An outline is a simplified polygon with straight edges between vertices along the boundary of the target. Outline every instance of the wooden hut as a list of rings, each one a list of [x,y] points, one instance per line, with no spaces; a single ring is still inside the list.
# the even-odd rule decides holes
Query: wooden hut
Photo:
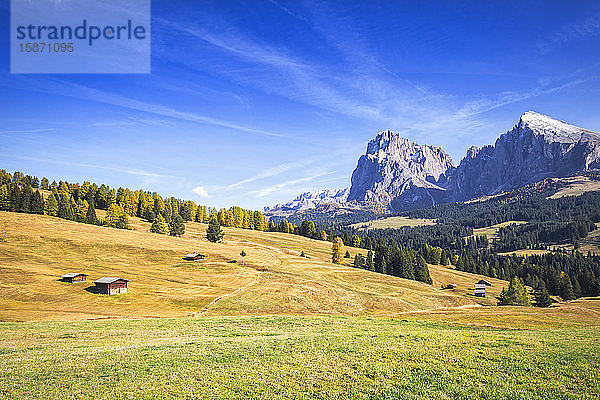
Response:
[[[482,279],[474,284],[474,295],[478,297],[485,297],[486,295],[486,287],[492,285],[489,281]]]
[[[83,273],[68,273],[61,276],[61,279],[66,282],[74,283],[81,282],[85,282],[87,278],[88,275]]]
[[[113,277],[103,277],[93,282],[96,286],[96,293],[110,295],[123,293],[127,293],[127,283],[129,280],[123,278]]]
[[[184,256],[183,259],[187,261],[196,261],[205,259],[206,256],[202,254],[198,253],[189,253]]]

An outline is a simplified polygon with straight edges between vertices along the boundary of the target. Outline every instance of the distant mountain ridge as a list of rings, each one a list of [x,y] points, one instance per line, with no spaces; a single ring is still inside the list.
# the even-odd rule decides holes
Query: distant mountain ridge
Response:
[[[352,175],[350,188],[337,191],[328,190],[304,193],[289,203],[277,207],[286,207],[290,210],[300,210],[330,203],[341,205],[381,204],[394,211],[404,211],[443,203],[469,200],[480,196],[491,195],[516,188],[545,179],[572,176],[579,172],[600,169],[600,134],[552,118],[529,110],[521,116],[517,124],[510,130],[499,136],[493,145],[487,145],[480,148],[471,146],[458,166],[454,165],[450,156],[440,147],[413,143],[390,130],[382,131],[367,144],[366,153],[360,157]],[[273,209],[266,207],[266,211]]]
[[[348,194],[351,188],[344,188],[342,189],[328,189],[311,192],[305,192],[299,195],[293,200],[287,203],[282,204],[278,204],[272,207],[264,207],[264,212],[271,213],[279,211],[304,210],[311,208],[315,208],[321,205],[330,204],[344,204],[347,202]]]
[[[579,172],[600,168],[600,134],[559,121],[544,115],[530,111],[523,114],[515,127],[498,138],[493,146],[489,145],[480,148],[472,147],[456,169],[448,171],[447,201],[461,201],[484,195],[494,194],[552,177],[564,177],[573,175]]]

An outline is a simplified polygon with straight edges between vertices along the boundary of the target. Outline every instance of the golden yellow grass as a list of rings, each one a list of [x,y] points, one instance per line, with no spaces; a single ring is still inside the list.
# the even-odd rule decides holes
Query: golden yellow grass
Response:
[[[495,307],[467,306],[460,308],[430,310],[426,312],[405,313],[405,318],[431,321],[464,326],[478,326],[515,329],[540,330],[562,329],[569,328],[600,327],[600,298],[583,298],[572,301],[554,305],[548,308],[499,306]]]
[[[600,181],[596,181],[592,180],[588,177],[582,176],[577,176],[573,177],[563,178],[559,181],[567,182],[567,186],[558,191],[554,194],[547,198],[554,199],[559,198],[567,196],[578,196],[586,192],[593,191],[600,191]]]
[[[399,216],[394,216],[381,219],[372,220],[367,222],[357,223],[350,226],[355,228],[360,229],[366,226],[366,229],[376,229],[397,228],[406,227],[404,226],[413,227],[420,226],[435,225],[435,221],[431,219],[416,219]]]
[[[476,236],[486,236],[490,239],[496,236],[499,229],[506,227],[510,225],[519,225],[528,223],[523,221],[518,221],[513,220],[509,221],[486,227],[473,229],[473,234]]]
[[[468,320],[470,312],[505,313],[506,307],[480,307],[495,304],[497,296],[506,282],[439,266],[429,266],[434,285],[430,285],[329,263],[330,243],[287,234],[227,228],[224,243],[214,244],[204,238],[206,225],[187,222],[185,237],[177,238],[148,233],[149,223],[136,218],[131,219],[135,230],[121,230],[87,225],[45,216],[0,212],[0,224],[7,226],[7,242],[0,244],[0,321],[78,320],[82,319],[248,315],[319,315],[403,317],[407,314],[434,320],[444,313],[457,316],[450,321]],[[129,293],[115,296],[98,295],[87,291],[92,281],[103,276],[119,276],[130,279]],[[493,286],[488,289],[488,297],[483,299],[472,296],[473,283],[482,278],[492,281]],[[90,275],[88,283],[72,284],[59,281],[59,277],[66,272],[83,272]],[[183,262],[180,256],[191,251],[198,251],[208,255],[208,259],[200,262]],[[557,319],[578,314],[568,310],[563,312],[561,304],[561,313],[551,315]],[[248,254],[242,267],[239,254],[242,249]],[[455,290],[440,289],[450,283],[458,284]],[[349,248],[352,255],[365,250]],[[530,309],[526,314],[537,315],[538,310]],[[303,250],[309,258],[298,257]],[[498,325],[507,322],[498,318]]]
[[[7,226],[7,242],[0,244],[0,320],[11,321],[122,317],[130,318],[212,315],[317,314],[350,315],[394,315],[408,311],[473,304],[480,300],[439,290],[434,286],[329,263],[331,244],[294,235],[227,228],[224,243],[210,243],[204,237],[206,225],[187,222],[185,236],[178,238],[148,233],[149,223],[136,218],[131,219],[134,230],[120,230],[77,223],[47,216],[0,212],[0,223]],[[130,279],[129,293],[116,296],[103,296],[86,291],[92,281],[103,276],[118,276]],[[83,272],[89,274],[88,283],[70,284],[59,281],[59,277],[66,272]],[[190,251],[198,251],[208,255],[208,260],[200,262],[183,262],[180,257]],[[242,249],[248,254],[242,267],[239,254]],[[349,248],[352,255],[365,250]],[[298,257],[303,250],[309,258]]]
[[[503,287],[507,287],[507,282],[499,279],[491,278],[486,276],[459,271],[449,267],[438,265],[439,266],[430,265],[429,268],[432,278],[434,287],[439,288],[445,287],[449,284],[455,284],[458,286],[454,289],[443,289],[444,292],[455,294],[468,297],[474,297],[473,292],[474,284],[479,280],[484,279],[493,284],[486,288],[486,298],[477,298],[477,302],[484,305],[496,305],[498,297]]]

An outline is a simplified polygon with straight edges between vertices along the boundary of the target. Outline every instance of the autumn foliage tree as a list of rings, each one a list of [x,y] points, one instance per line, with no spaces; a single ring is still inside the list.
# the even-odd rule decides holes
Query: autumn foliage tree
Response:
[[[160,214],[154,218],[150,230],[150,232],[154,233],[163,234],[167,234],[168,230],[164,217]]]
[[[515,276],[510,281],[508,289],[503,288],[501,293],[499,297],[500,300],[499,305],[531,306],[531,303],[528,294],[524,285],[520,278]]]
[[[342,264],[343,263],[344,255],[344,244],[341,238],[339,237],[335,237],[333,241],[332,248],[332,263],[338,264]]]
[[[104,225],[110,227],[122,229],[129,229],[129,220],[127,215],[122,207],[115,203],[112,203],[108,208],[106,217],[104,221]]]

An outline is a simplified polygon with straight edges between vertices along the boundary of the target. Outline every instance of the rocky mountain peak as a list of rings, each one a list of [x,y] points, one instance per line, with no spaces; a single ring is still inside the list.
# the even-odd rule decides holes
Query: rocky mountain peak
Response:
[[[415,203],[421,206],[435,204],[443,191],[444,173],[454,166],[450,156],[438,147],[414,143],[391,130],[381,131],[373,140],[368,143],[366,153],[360,157],[356,168],[352,175],[352,184],[348,197],[348,201],[371,202],[382,204],[388,204],[393,208],[398,210],[412,207]]]
[[[486,145],[480,148],[471,146],[459,166],[455,167],[450,157],[439,147],[414,143],[391,130],[382,131],[367,144],[366,153],[361,156],[353,173],[349,190],[329,192],[306,193],[286,205],[291,208],[311,207],[319,204],[353,202],[386,205],[397,211],[429,206],[443,202],[462,201],[511,189],[552,177],[565,177],[584,171],[600,168],[600,134],[567,123],[529,110],[521,116],[517,124],[510,130],[499,136],[493,145]]]
[[[533,111],[528,111],[522,115],[516,128],[511,132],[521,134],[530,133],[536,136],[543,136],[547,142],[576,143],[582,140],[586,140],[593,139],[600,140],[600,135],[594,132],[588,131],[584,129]]]
[[[457,169],[448,174],[447,201],[467,200],[479,196],[492,194],[518,187],[550,177],[559,177],[568,176],[580,171],[598,168],[600,164],[600,138],[598,134],[532,111],[523,114],[513,129],[501,135],[492,146],[485,146],[476,153],[470,149]]]
[[[465,157],[467,159],[472,159],[476,157],[480,151],[481,150],[479,147],[475,146],[471,146],[467,151],[467,153]]]

